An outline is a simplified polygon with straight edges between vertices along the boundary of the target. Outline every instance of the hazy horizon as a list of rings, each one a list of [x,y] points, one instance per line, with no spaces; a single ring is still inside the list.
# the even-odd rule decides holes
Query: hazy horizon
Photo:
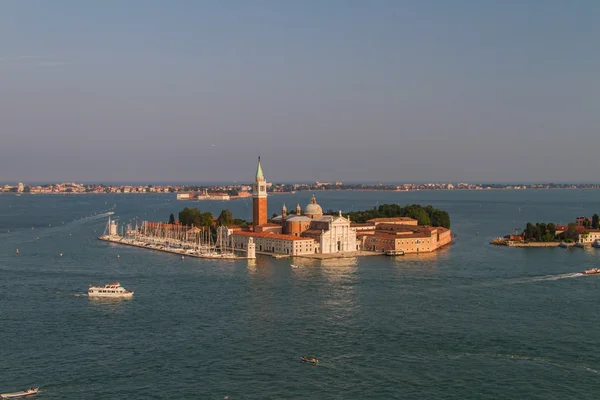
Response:
[[[0,6],[0,182],[250,182],[260,155],[268,182],[320,181],[520,183],[529,182],[597,182],[600,115],[600,55],[595,51],[600,33],[600,3],[589,0],[566,2],[550,0],[483,2],[473,0],[408,2],[335,0],[292,2],[260,1],[202,2],[131,1],[126,5],[118,1],[86,2],[59,0],[53,2],[6,0]]]

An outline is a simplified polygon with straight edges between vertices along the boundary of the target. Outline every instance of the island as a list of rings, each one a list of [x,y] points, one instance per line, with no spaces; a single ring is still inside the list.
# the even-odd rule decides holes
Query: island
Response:
[[[558,246],[563,247],[586,247],[590,246],[595,247],[600,247],[600,218],[598,214],[594,214],[591,218],[583,216],[577,217],[574,222],[570,222],[566,225],[539,222],[535,224],[528,222],[522,232],[507,235],[493,239],[490,244],[502,246],[517,247],[554,247]]]

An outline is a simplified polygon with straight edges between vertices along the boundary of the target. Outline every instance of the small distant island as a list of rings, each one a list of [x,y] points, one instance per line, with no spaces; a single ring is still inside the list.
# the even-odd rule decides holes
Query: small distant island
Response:
[[[527,223],[524,230],[520,233],[509,234],[492,240],[490,244],[513,247],[553,247],[558,246],[567,247],[571,246],[582,247],[589,246],[600,247],[600,218],[598,214],[594,214],[591,218],[583,216],[577,217],[574,222],[570,222],[566,225],[540,222],[534,224],[530,222]]]

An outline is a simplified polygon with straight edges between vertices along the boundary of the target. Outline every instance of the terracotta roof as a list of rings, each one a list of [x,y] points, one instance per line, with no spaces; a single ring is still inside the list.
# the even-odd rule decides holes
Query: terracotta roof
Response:
[[[417,232],[398,235],[393,233],[388,233],[376,232],[374,236],[374,237],[379,238],[391,238],[400,240],[408,238],[431,238],[432,236],[433,235],[426,232]]]
[[[320,237],[322,230],[320,229],[309,229],[302,232],[303,237],[304,236],[315,237]]]
[[[291,241],[304,240],[311,240],[313,239],[299,237],[291,235],[278,234],[270,232],[249,232],[237,231],[232,233],[232,236],[242,236],[262,238],[267,238],[283,240]]]
[[[368,222],[385,222],[404,221],[416,221],[418,220],[408,217],[390,217],[388,218],[374,218],[367,221]]]
[[[426,228],[422,226],[410,225],[396,224],[390,223],[381,223],[377,225],[376,230],[389,230],[406,232],[410,232],[421,229],[426,229]]]
[[[441,227],[422,226],[418,226],[387,224],[379,224],[375,232],[376,236],[391,236],[399,238],[409,238],[430,237],[438,233],[443,233],[449,231],[449,229]],[[391,229],[380,229],[380,227],[388,227]]]

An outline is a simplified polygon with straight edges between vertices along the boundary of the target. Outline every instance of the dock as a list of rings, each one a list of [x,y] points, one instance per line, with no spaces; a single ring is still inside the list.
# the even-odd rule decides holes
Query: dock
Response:
[[[123,238],[123,237],[116,235],[104,235],[97,238],[100,240],[112,243],[129,246],[175,254],[177,255],[198,258],[221,260],[244,260],[249,259],[248,257],[238,256],[232,253],[228,253],[206,252],[199,250],[155,244],[134,239]]]

